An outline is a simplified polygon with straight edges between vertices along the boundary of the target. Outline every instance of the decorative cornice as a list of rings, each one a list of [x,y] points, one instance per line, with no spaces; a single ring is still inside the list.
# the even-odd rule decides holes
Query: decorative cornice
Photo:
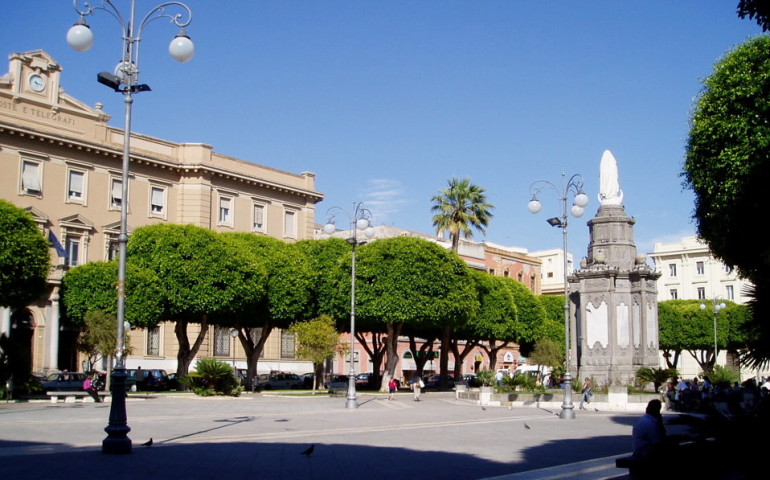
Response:
[[[201,173],[274,191],[302,197],[313,203],[317,203],[324,199],[323,194],[314,191],[286,185],[230,171],[210,165],[202,164],[180,164],[170,161],[166,161],[147,155],[132,153],[130,159],[133,164],[144,165],[160,169],[169,170],[181,175],[193,173],[197,174]],[[51,134],[23,128],[8,124],[0,123],[0,134],[5,134],[83,152],[117,159],[122,158],[122,149],[108,147],[76,141]]]

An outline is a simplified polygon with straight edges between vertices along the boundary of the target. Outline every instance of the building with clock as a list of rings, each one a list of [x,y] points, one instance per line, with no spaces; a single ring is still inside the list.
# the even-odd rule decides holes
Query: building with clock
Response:
[[[289,172],[220,154],[206,143],[177,143],[132,132],[129,186],[130,198],[122,198],[123,129],[109,126],[110,117],[99,105],[89,106],[67,94],[61,86],[62,66],[44,50],[10,54],[9,70],[0,80],[0,197],[30,212],[44,235],[52,241],[51,254],[54,266],[48,278],[48,293],[34,304],[18,311],[0,307],[0,335],[6,335],[22,352],[31,372],[84,369],[73,347],[76,332],[68,331],[60,317],[59,286],[66,269],[88,262],[113,259],[117,253],[121,204],[130,201],[128,232],[145,225],[157,223],[193,224],[220,232],[251,232],[258,235],[267,235],[291,242],[313,237],[316,205],[324,196],[315,189],[315,174]],[[127,358],[127,367],[176,369],[176,347],[172,324],[163,324],[155,330],[131,330],[132,355]],[[234,356],[244,358],[239,344],[224,331],[212,327],[198,355],[228,360]],[[278,331],[270,339],[263,355],[277,370],[296,362],[293,338]]]

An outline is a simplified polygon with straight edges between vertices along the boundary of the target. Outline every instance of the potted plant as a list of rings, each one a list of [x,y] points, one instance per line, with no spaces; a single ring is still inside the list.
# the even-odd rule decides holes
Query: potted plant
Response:
[[[481,385],[482,392],[486,389],[491,389],[495,384],[495,373],[491,370],[482,370],[477,373],[477,379]]]

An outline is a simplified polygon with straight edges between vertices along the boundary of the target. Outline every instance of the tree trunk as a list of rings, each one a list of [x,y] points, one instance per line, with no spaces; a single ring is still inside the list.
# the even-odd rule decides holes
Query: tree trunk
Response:
[[[395,324],[387,323],[387,338],[385,344],[387,356],[385,373],[381,381],[380,391],[387,391],[390,379],[394,378],[395,370],[399,360],[398,351],[398,339],[403,326],[403,322],[400,322]]]
[[[372,366],[373,382],[377,382],[379,380],[382,361],[384,355],[387,348],[386,344],[382,341],[383,337],[383,333],[369,332],[363,332],[357,331],[355,336],[358,342],[364,349],[371,360],[373,367]],[[367,333],[371,333],[371,347],[366,337]],[[358,373],[366,373],[362,371]]]
[[[448,390],[448,367],[449,351],[451,348],[451,326],[444,326],[442,329],[442,334],[440,354],[440,390]]]
[[[503,342],[498,346],[496,340],[489,340],[489,347],[482,346],[482,349],[487,353],[489,361],[489,369],[493,371],[496,369],[497,355],[500,350],[509,346],[510,342]]]
[[[247,362],[247,387],[250,386],[253,390],[256,386],[258,361],[264,348],[264,346],[273,328],[272,324],[266,322],[261,328],[243,327],[236,327],[239,333],[238,337],[244,350]]]
[[[203,315],[200,324],[200,331],[191,347],[187,332],[187,328],[190,323],[186,320],[176,320],[174,330],[179,345],[179,349],[177,355],[177,375],[180,377],[188,374],[191,362],[197,354],[202,343],[207,333],[208,326],[207,319],[207,315]]]
[[[480,342],[477,340],[466,341],[461,352],[460,345],[456,339],[451,341],[452,352],[455,359],[454,372],[455,381],[461,381],[462,373],[462,366],[465,359],[468,355]]]
[[[417,376],[423,376],[425,363],[433,356],[433,345],[435,341],[435,338],[426,339],[426,341],[418,348],[414,335],[408,335],[410,348],[413,355],[413,359],[415,363],[416,373]]]

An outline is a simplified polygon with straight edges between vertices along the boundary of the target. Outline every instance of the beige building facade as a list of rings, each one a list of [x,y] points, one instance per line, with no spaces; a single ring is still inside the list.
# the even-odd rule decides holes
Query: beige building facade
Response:
[[[658,282],[658,301],[677,299],[691,299],[710,300],[718,297],[725,300],[729,300],[742,305],[748,300],[742,292],[751,283],[740,278],[732,268],[727,266],[712,255],[707,244],[695,236],[682,238],[679,242],[656,243],[653,251],[649,256],[661,276]]]
[[[63,274],[70,268],[87,262],[116,259],[121,206],[128,201],[128,231],[154,223],[192,224],[220,232],[247,232],[275,237],[290,242],[313,237],[316,204],[324,198],[315,188],[315,175],[308,172],[296,174],[220,154],[204,143],[175,143],[137,133],[132,133],[128,199],[122,198],[122,167],[124,130],[109,125],[110,116],[98,105],[91,107],[68,95],[60,86],[63,68],[44,50],[11,54],[8,72],[0,80],[0,197],[30,212],[45,236],[51,240],[53,267],[48,280],[49,294],[24,310],[0,309],[0,334],[8,335],[26,350],[28,345],[30,369],[36,372],[82,368],[73,347],[74,337],[61,322],[58,291]],[[126,359],[127,367],[175,368],[176,347],[173,325],[165,325],[155,331],[131,330],[131,342],[135,352]],[[276,331],[265,350],[265,363],[275,360],[276,369],[293,360],[293,343]],[[210,333],[198,356],[241,357],[234,341],[225,349],[220,331]]]
[[[661,276],[658,281],[658,301],[679,299],[684,300],[703,300],[707,308],[712,308],[713,300],[727,300],[744,305],[749,299],[744,295],[745,289],[751,286],[750,282],[739,277],[735,271],[714,257],[707,244],[696,236],[682,237],[678,242],[655,243],[653,252],[648,254]],[[700,374],[700,367],[691,355],[682,354],[677,368],[687,379]],[[718,365],[736,364],[732,353],[720,350],[717,360]],[[742,369],[741,375],[745,379],[758,373]]]

